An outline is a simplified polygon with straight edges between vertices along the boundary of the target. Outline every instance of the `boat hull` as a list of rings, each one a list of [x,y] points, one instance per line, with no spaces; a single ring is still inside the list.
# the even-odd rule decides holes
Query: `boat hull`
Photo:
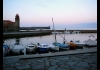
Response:
[[[48,52],[48,48],[46,48],[38,47],[37,50],[39,53],[47,53]]]
[[[59,50],[60,49],[70,50],[68,49],[70,48],[68,44],[64,44],[58,43],[53,43],[53,45],[58,46],[59,46]]]

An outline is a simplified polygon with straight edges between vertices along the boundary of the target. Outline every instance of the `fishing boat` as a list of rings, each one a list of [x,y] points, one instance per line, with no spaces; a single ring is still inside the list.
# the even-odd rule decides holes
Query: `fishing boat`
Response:
[[[26,45],[26,52],[29,53],[36,53],[37,46],[34,44],[28,44],[30,45]]]
[[[95,38],[93,35],[90,35],[88,40],[85,40],[84,43],[89,47],[97,47],[97,41],[95,41],[96,39]],[[95,40],[93,40],[89,38],[92,37],[95,39]]]
[[[38,42],[37,47],[37,51],[40,53],[48,53],[49,51],[49,45],[47,44],[39,44]]]

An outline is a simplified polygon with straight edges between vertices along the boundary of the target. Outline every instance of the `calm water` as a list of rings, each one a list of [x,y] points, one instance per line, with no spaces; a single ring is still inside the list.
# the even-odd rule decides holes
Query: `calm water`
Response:
[[[38,43],[42,43],[51,44],[55,41],[55,37],[52,33],[51,35],[42,36],[32,37],[28,37],[20,38],[20,43],[24,45],[22,46],[25,46],[32,43],[37,44]],[[95,39],[93,37],[90,37],[90,38],[95,40],[96,39],[97,39],[97,33],[82,33],[80,34],[65,34],[65,38],[68,42],[72,40],[75,40],[73,41],[77,40],[84,41],[89,39],[89,34],[90,35],[96,36],[95,37]],[[7,39],[5,40],[5,44],[10,45],[14,45],[15,41],[16,43],[16,38],[12,38],[14,39]],[[57,41],[61,43],[63,42],[63,38],[58,34],[57,36],[56,34]],[[64,38],[64,34],[60,34],[63,36]]]

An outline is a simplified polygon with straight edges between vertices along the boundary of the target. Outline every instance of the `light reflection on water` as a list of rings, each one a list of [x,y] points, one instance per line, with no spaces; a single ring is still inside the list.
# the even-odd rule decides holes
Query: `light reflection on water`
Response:
[[[51,34],[51,35],[40,36],[34,37],[28,37],[20,38],[20,41],[24,47],[25,46],[27,45],[32,43],[31,42],[35,44],[40,43],[52,44],[55,40],[55,35]],[[65,34],[65,37],[68,42],[72,40],[75,40],[73,41],[78,40],[79,40],[83,42],[84,41],[89,39],[89,35],[93,35],[95,38],[95,39],[92,37],[90,38],[94,40],[97,39],[97,33],[83,33],[81,34]],[[7,39],[5,40],[5,44],[10,45],[14,45],[15,41],[16,43],[16,38],[12,38],[14,39]],[[57,42],[63,43],[63,39],[58,33],[57,36],[56,34]],[[64,34],[60,34],[63,36],[64,38]]]

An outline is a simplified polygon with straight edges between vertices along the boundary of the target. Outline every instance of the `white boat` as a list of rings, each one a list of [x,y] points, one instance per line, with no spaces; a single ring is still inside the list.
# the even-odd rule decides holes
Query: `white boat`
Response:
[[[49,45],[47,44],[39,44],[38,42],[37,47],[37,51],[40,53],[49,52]]]
[[[49,45],[49,49],[52,50],[59,51],[59,46]]]
[[[26,46],[26,52],[36,52],[36,48],[37,48],[35,44],[30,44]]]
[[[76,34],[76,31],[73,31],[72,34]]]
[[[53,45],[49,45],[49,49],[51,50],[55,50],[58,51],[59,50],[59,46],[52,44]],[[56,34],[61,34],[63,32],[56,32],[54,26],[53,18],[52,17],[53,27],[55,38],[55,42],[57,42],[56,38]]]
[[[65,31],[64,30],[65,34],[70,34],[70,31]]]
[[[97,46],[97,41],[96,41],[89,39],[87,40],[86,40],[83,42],[87,45],[92,47],[93,45],[94,47]]]
[[[77,34],[81,33],[79,32],[81,31],[76,31]]]
[[[86,44],[83,42],[79,42],[81,41],[77,40],[74,42],[77,46],[77,48],[82,48],[86,47]]]
[[[15,43],[13,47],[12,48],[12,52],[16,54],[24,53],[25,46],[24,48],[22,45]]]
[[[93,35],[91,35],[90,34],[89,39],[84,41],[85,44],[92,47],[97,47],[97,41],[94,41],[97,40],[95,38]],[[94,38],[96,40],[91,40],[93,39],[90,39],[90,37],[94,37]]]
[[[58,32],[52,32],[52,34],[58,34]],[[61,33],[61,32],[60,31],[60,33]]]

